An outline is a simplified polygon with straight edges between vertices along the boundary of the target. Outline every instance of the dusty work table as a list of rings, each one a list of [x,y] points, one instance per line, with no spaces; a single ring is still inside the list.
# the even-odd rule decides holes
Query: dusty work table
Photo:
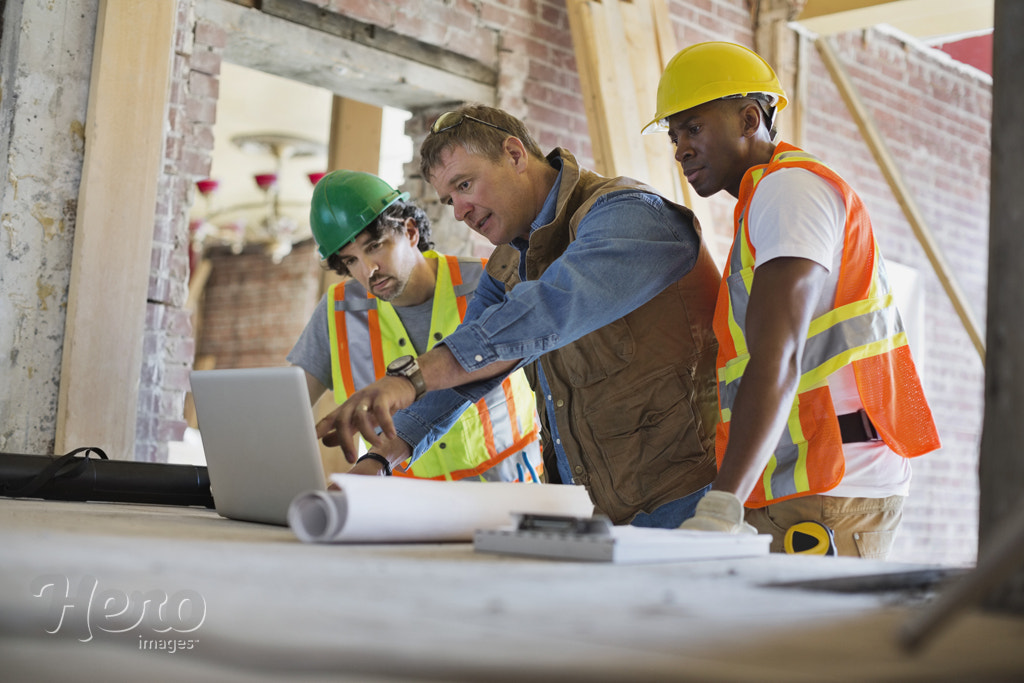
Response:
[[[146,680],[175,681],[377,680],[642,681],[1014,680],[1024,669],[1024,620],[973,611],[952,623],[921,653],[911,656],[900,651],[894,634],[926,597],[897,591],[846,593],[767,586],[777,582],[909,572],[921,567],[851,559],[774,555],[757,559],[640,565],[611,565],[514,558],[475,553],[470,544],[418,545],[311,545],[298,542],[289,529],[227,520],[206,509],[119,504],[0,499],[0,667],[4,681],[57,680],[102,681],[144,676]],[[132,621],[103,621],[120,604],[131,612],[145,601],[163,597],[177,611],[128,629]]]

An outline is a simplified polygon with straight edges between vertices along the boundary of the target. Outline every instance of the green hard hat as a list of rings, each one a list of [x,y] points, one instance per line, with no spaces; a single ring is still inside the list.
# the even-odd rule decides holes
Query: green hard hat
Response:
[[[310,225],[321,258],[326,259],[349,243],[386,209],[396,201],[409,199],[409,193],[400,193],[379,177],[369,173],[346,170],[339,170],[325,174],[315,185],[311,202]]]

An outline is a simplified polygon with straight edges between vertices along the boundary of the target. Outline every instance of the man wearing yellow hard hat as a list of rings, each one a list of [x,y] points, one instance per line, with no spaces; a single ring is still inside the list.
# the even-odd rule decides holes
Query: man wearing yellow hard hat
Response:
[[[910,459],[940,447],[936,429],[921,386],[866,209],[852,187],[814,155],[775,138],[774,121],[788,100],[771,66],[753,51],[733,43],[707,42],[684,48],[668,64],[659,83],[656,114],[643,132],[667,132],[687,181],[703,198],[724,190],[736,198],[733,245],[725,267],[713,322],[719,345],[717,364],[720,420],[716,437],[718,473],[711,490],[682,528],[773,535],[772,551],[782,551],[786,529],[802,521],[817,521],[832,530],[838,554],[884,559],[891,547],[911,480]]]

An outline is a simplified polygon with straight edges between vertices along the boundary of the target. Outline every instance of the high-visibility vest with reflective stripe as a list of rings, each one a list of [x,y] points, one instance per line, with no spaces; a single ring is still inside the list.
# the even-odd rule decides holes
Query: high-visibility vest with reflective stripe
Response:
[[[394,469],[394,474],[433,479],[459,479],[480,475],[539,439],[535,399],[522,370],[514,373],[464,412],[458,422],[410,467],[403,465]],[[330,287],[328,298],[328,313],[332,355],[332,371],[335,401],[340,404],[351,394],[383,377],[390,362],[403,355],[418,355],[393,306],[366,292],[354,279]],[[427,250],[423,256],[438,260],[429,336],[429,348],[455,330],[464,317],[468,302],[483,271],[485,261],[440,255]]]
[[[918,456],[938,448],[940,444],[930,410],[925,399],[866,209],[847,183],[815,157],[791,145],[780,142],[770,163],[750,169],[743,178],[734,217],[735,237],[723,276],[716,307],[714,326],[719,345],[717,365],[720,417],[716,439],[716,453],[720,466],[728,441],[732,406],[749,358],[745,337],[746,311],[755,272],[755,250],[750,241],[747,220],[753,192],[764,176],[783,168],[803,168],[829,181],[843,196],[846,209],[843,255],[833,309],[811,321],[802,357],[798,391],[784,432],[746,505],[755,508],[790,498],[825,492],[838,485],[846,471],[841,436],[828,384],[829,376],[846,365],[852,365],[861,401],[880,436],[893,451],[905,457]]]

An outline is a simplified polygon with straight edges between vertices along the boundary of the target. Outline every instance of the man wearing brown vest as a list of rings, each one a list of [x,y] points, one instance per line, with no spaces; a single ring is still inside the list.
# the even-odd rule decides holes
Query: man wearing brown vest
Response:
[[[317,426],[327,445],[341,445],[349,459],[355,458],[354,437],[358,430],[392,463],[420,453],[466,405],[517,367],[527,367],[543,423],[545,468],[549,482],[585,485],[598,511],[618,523],[674,528],[690,515],[715,474],[714,439],[717,405],[714,370],[717,347],[711,325],[720,276],[703,243],[692,212],[663,198],[652,188],[628,178],[606,178],[582,168],[568,151],[558,148],[545,157],[522,122],[500,109],[470,105],[438,117],[421,148],[421,172],[459,219],[496,246],[462,325],[431,351],[414,360],[396,361],[385,378],[358,392]]]

